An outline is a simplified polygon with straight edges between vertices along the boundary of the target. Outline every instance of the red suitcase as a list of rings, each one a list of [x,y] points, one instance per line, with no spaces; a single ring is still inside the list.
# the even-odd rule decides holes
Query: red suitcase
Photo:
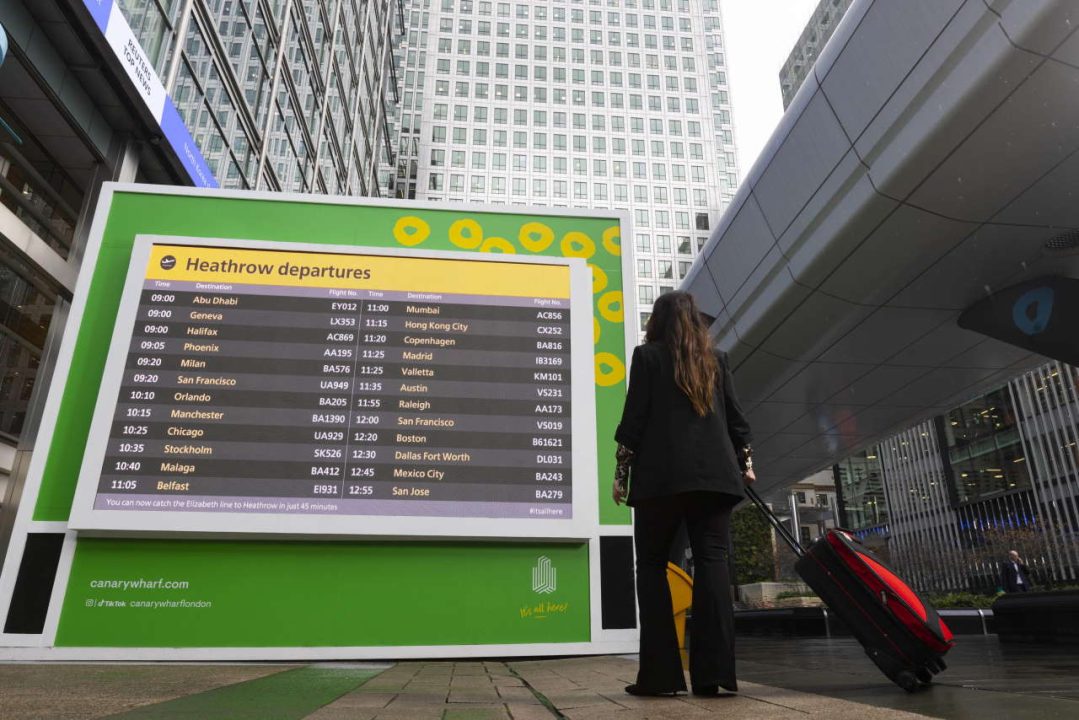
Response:
[[[748,495],[798,557],[794,569],[827,605],[829,609],[843,620],[863,646],[867,654],[888,678],[904,689],[911,692],[931,682],[933,675],[947,668],[942,657],[954,644],[953,635],[932,606],[845,530],[828,530],[825,536],[804,549],[790,531],[761,500],[752,488],[747,488]]]

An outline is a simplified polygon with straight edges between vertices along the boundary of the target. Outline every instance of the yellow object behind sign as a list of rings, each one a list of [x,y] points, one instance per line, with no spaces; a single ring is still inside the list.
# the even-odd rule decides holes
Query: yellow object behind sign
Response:
[[[685,629],[687,614],[687,610],[691,607],[693,582],[692,578],[674,563],[668,563],[667,570],[667,578],[670,589],[679,648],[685,649]]]

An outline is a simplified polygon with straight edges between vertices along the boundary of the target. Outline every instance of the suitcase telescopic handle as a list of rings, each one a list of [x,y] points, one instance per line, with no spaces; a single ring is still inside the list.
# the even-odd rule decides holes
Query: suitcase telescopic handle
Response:
[[[804,556],[805,552],[801,544],[786,525],[781,521],[761,499],[755,490],[748,485],[745,489],[747,495],[762,513],[778,534],[790,547],[793,552],[799,557]]]

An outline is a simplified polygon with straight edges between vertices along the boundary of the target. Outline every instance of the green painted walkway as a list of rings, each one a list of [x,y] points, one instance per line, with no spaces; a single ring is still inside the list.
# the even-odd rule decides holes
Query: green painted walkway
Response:
[[[111,720],[300,720],[358,687],[381,671],[376,669],[326,666],[309,666],[280,672],[267,676],[163,702],[143,706],[131,711],[107,716]]]

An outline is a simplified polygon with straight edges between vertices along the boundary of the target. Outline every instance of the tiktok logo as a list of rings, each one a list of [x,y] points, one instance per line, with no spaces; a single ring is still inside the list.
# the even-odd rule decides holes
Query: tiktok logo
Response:
[[[535,567],[532,568],[532,590],[538,594],[549,594],[554,592],[557,587],[557,571],[548,557],[544,556],[540,556]]]

